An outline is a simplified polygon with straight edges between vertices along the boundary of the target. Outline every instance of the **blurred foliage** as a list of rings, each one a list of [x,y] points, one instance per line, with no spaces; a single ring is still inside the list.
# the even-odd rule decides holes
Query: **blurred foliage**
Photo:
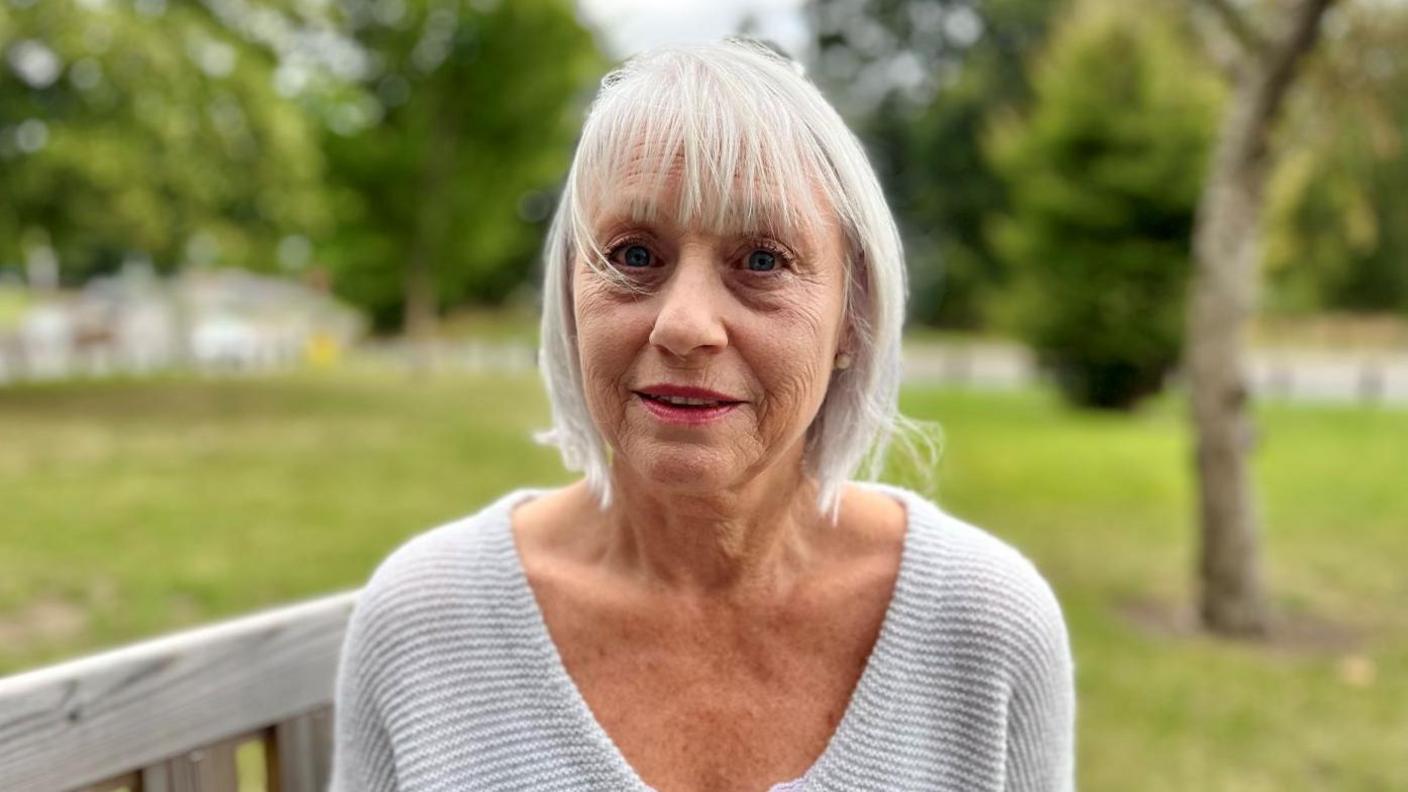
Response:
[[[1408,312],[1408,148],[1408,57],[1408,5],[1372,7],[1351,4],[1344,7],[1317,58],[1307,67],[1306,90],[1294,98],[1280,144],[1289,150],[1270,187],[1266,253],[1270,309],[1284,314],[1331,310]]]
[[[817,56],[812,71],[865,141],[904,235],[911,280],[910,318],[924,324],[971,328],[986,324],[985,299],[1005,285],[1008,272],[981,229],[985,217],[1007,208],[1006,188],[981,152],[982,130],[989,113],[1027,103],[1030,91],[1022,61],[1039,46],[1050,20],[1064,7],[1049,0],[939,0],[932,2],[905,2],[901,0],[820,0],[809,7],[817,38]]]
[[[989,217],[1013,214],[1013,193],[1023,174],[1000,176],[979,145],[992,119],[1027,109],[1033,99],[1025,65],[1039,53],[1051,24],[1072,14],[1072,4],[1023,0],[907,2],[900,0],[820,0],[809,7],[818,47],[812,72],[865,140],[905,236],[912,288],[911,319],[924,324],[1002,330],[1012,307],[1013,274],[985,228]],[[1396,219],[1408,216],[1408,157],[1402,156],[1408,127],[1408,60],[1400,56],[1408,40],[1408,6],[1358,0],[1340,8],[1280,138],[1283,156],[1271,189],[1266,231],[1267,309],[1275,312],[1408,310],[1408,226]],[[1185,35],[1156,45],[1201,73],[1210,43]],[[1186,21],[1197,8],[1166,3],[1156,9]],[[1217,119],[1202,115],[1210,136]]]
[[[1012,212],[993,223],[993,243],[1012,268],[1013,283],[1005,308],[1016,332],[1033,346],[1041,363],[1052,370],[1064,394],[1079,405],[1126,410],[1159,388],[1180,357],[1193,218],[1223,90],[1217,75],[1193,56],[1179,24],[1152,5],[1135,10],[1102,0],[1079,3],[1054,31],[1048,49],[1033,65],[1034,105],[1026,118],[1008,117],[995,125],[990,140],[992,162],[1010,189]]]
[[[189,263],[297,269],[315,254],[333,269],[335,290],[369,311],[383,330],[399,323],[419,272],[424,313],[467,302],[496,302],[532,278],[541,224],[551,207],[590,86],[604,67],[592,38],[567,1],[352,0],[335,4],[265,2],[98,2],[9,0],[0,6],[0,265],[19,269],[37,250],[60,262],[65,283],[115,269],[129,256],[148,257],[165,270]]]
[[[317,123],[277,93],[271,78],[276,65],[269,51],[233,35],[201,5],[191,3],[42,1],[0,3],[0,220],[0,267],[18,265],[36,249],[53,248],[64,282],[77,283],[91,274],[115,269],[129,254],[149,257],[164,270],[188,261],[266,269],[273,265],[276,250],[286,238],[321,233],[328,225]]]
[[[370,312],[379,330],[391,330],[466,305],[497,304],[535,283],[538,246],[593,80],[606,66],[569,0],[120,0],[0,0],[0,275],[33,260],[56,260],[67,285],[116,268],[128,257],[149,258],[163,271],[194,263],[267,269],[327,266],[337,292]],[[991,217],[1026,217],[1017,195],[1044,191],[1042,171],[1005,170],[987,156],[982,144],[994,120],[1030,110],[1035,99],[1028,69],[1054,24],[1072,14],[1071,3],[1046,0],[815,0],[804,11],[816,34],[810,72],[865,141],[904,234],[911,277],[911,320],[944,327],[998,331],[1023,299],[1012,255],[986,227]],[[1279,136],[1280,165],[1268,190],[1265,308],[1280,313],[1408,309],[1408,157],[1403,156],[1408,119],[1408,5],[1352,0],[1338,9]],[[1166,35],[1148,69],[1189,67],[1197,73],[1210,41]],[[1072,177],[1070,198],[1111,207],[1110,223],[1143,216],[1138,190],[1126,206],[1097,178],[1079,192]],[[1191,121],[1174,119],[1167,128],[1148,123],[1149,134],[1175,137],[1154,147],[1181,151]],[[1170,231],[1156,222],[1150,246],[1165,250]],[[1192,18],[1197,4],[1155,5]],[[1175,180],[1180,191],[1202,173],[1192,168]],[[1132,37],[1159,36],[1134,25]]]
[[[373,109],[364,126],[333,124],[326,141],[336,198],[337,232],[327,251],[335,263],[337,291],[369,310],[377,327],[387,330],[407,320],[406,310],[422,312],[422,322],[450,305],[499,302],[531,278],[545,219],[555,201],[554,183],[563,176],[586,101],[604,65],[589,32],[580,26],[567,0],[517,0],[497,3],[409,0],[396,4],[348,3],[341,5],[343,29],[380,65],[364,80],[364,102]]]

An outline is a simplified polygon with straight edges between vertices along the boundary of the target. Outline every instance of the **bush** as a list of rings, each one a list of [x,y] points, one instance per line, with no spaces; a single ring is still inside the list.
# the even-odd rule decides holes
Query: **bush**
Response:
[[[1035,101],[1028,119],[1002,119],[993,124],[986,151],[1010,190],[1012,213],[991,223],[992,242],[1012,271],[1013,287],[1001,307],[1007,325],[1030,344],[1069,400],[1086,407],[1129,409],[1159,388],[1180,357],[1193,218],[1221,97],[1221,81],[1198,60],[1176,26],[1152,8],[1084,2],[1053,33],[1051,44],[1032,72]]]

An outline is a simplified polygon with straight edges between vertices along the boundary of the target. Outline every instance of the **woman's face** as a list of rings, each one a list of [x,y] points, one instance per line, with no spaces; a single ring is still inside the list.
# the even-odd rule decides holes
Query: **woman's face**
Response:
[[[843,339],[844,242],[835,221],[787,235],[762,232],[713,233],[696,224],[685,227],[672,215],[679,178],[674,173],[661,196],[633,194],[631,179],[623,179],[594,217],[593,232],[611,267],[640,288],[638,294],[604,277],[579,256],[573,271],[574,311],[587,405],[598,429],[616,455],[612,464],[629,466],[632,476],[675,489],[709,493],[753,478],[777,464],[800,464],[805,432],[820,408],[833,370],[834,357]],[[670,387],[699,388],[714,392],[707,406],[673,405],[661,401]],[[632,220],[631,208],[646,202],[658,207],[653,221]]]

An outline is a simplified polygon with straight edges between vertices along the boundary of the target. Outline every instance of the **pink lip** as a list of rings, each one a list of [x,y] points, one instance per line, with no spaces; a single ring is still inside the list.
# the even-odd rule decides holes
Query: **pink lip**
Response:
[[[663,422],[678,425],[699,425],[718,420],[734,410],[743,401],[708,389],[667,384],[656,384],[635,392],[641,403],[650,413]],[[645,396],[687,398],[725,402],[713,407],[692,406],[677,406],[652,399]]]

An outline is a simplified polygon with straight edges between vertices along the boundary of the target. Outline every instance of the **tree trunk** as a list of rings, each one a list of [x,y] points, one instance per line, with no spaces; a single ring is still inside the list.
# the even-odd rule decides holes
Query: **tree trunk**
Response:
[[[1323,14],[1334,0],[1305,0],[1290,13],[1285,36],[1263,47],[1249,39],[1245,29],[1233,31],[1246,47],[1222,123],[1196,216],[1193,237],[1194,269],[1187,318],[1187,366],[1191,390],[1191,409],[1196,435],[1196,471],[1200,505],[1199,611],[1202,624],[1212,632],[1242,636],[1264,635],[1270,626],[1260,564],[1258,519],[1246,456],[1253,443],[1253,428],[1247,411],[1248,391],[1246,336],[1257,298],[1260,225],[1264,185],[1268,174],[1268,137],[1298,64],[1315,44]]]
[[[403,285],[403,332],[407,339],[416,344],[426,343],[433,336],[437,321],[437,306],[429,240],[424,239],[422,231],[413,244],[413,248],[407,257]]]
[[[1256,237],[1264,165],[1237,156],[1247,136],[1253,134],[1242,79],[1222,124],[1213,166],[1199,204],[1194,233],[1195,265],[1189,304],[1188,355],[1192,410],[1196,431],[1196,458],[1200,504],[1200,618],[1206,627],[1217,632],[1251,635],[1265,632],[1268,618],[1263,591],[1258,545],[1258,523],[1245,455],[1252,445],[1252,425],[1246,409],[1248,390],[1244,342],[1255,299],[1257,252]]]
[[[442,109],[432,117],[427,155],[421,163],[421,188],[416,223],[406,261],[403,284],[403,331],[411,345],[414,369],[423,370],[431,367],[433,337],[438,323],[438,307],[439,297],[434,261],[447,241],[446,229],[450,220],[446,197],[458,154],[458,129],[449,110]]]

